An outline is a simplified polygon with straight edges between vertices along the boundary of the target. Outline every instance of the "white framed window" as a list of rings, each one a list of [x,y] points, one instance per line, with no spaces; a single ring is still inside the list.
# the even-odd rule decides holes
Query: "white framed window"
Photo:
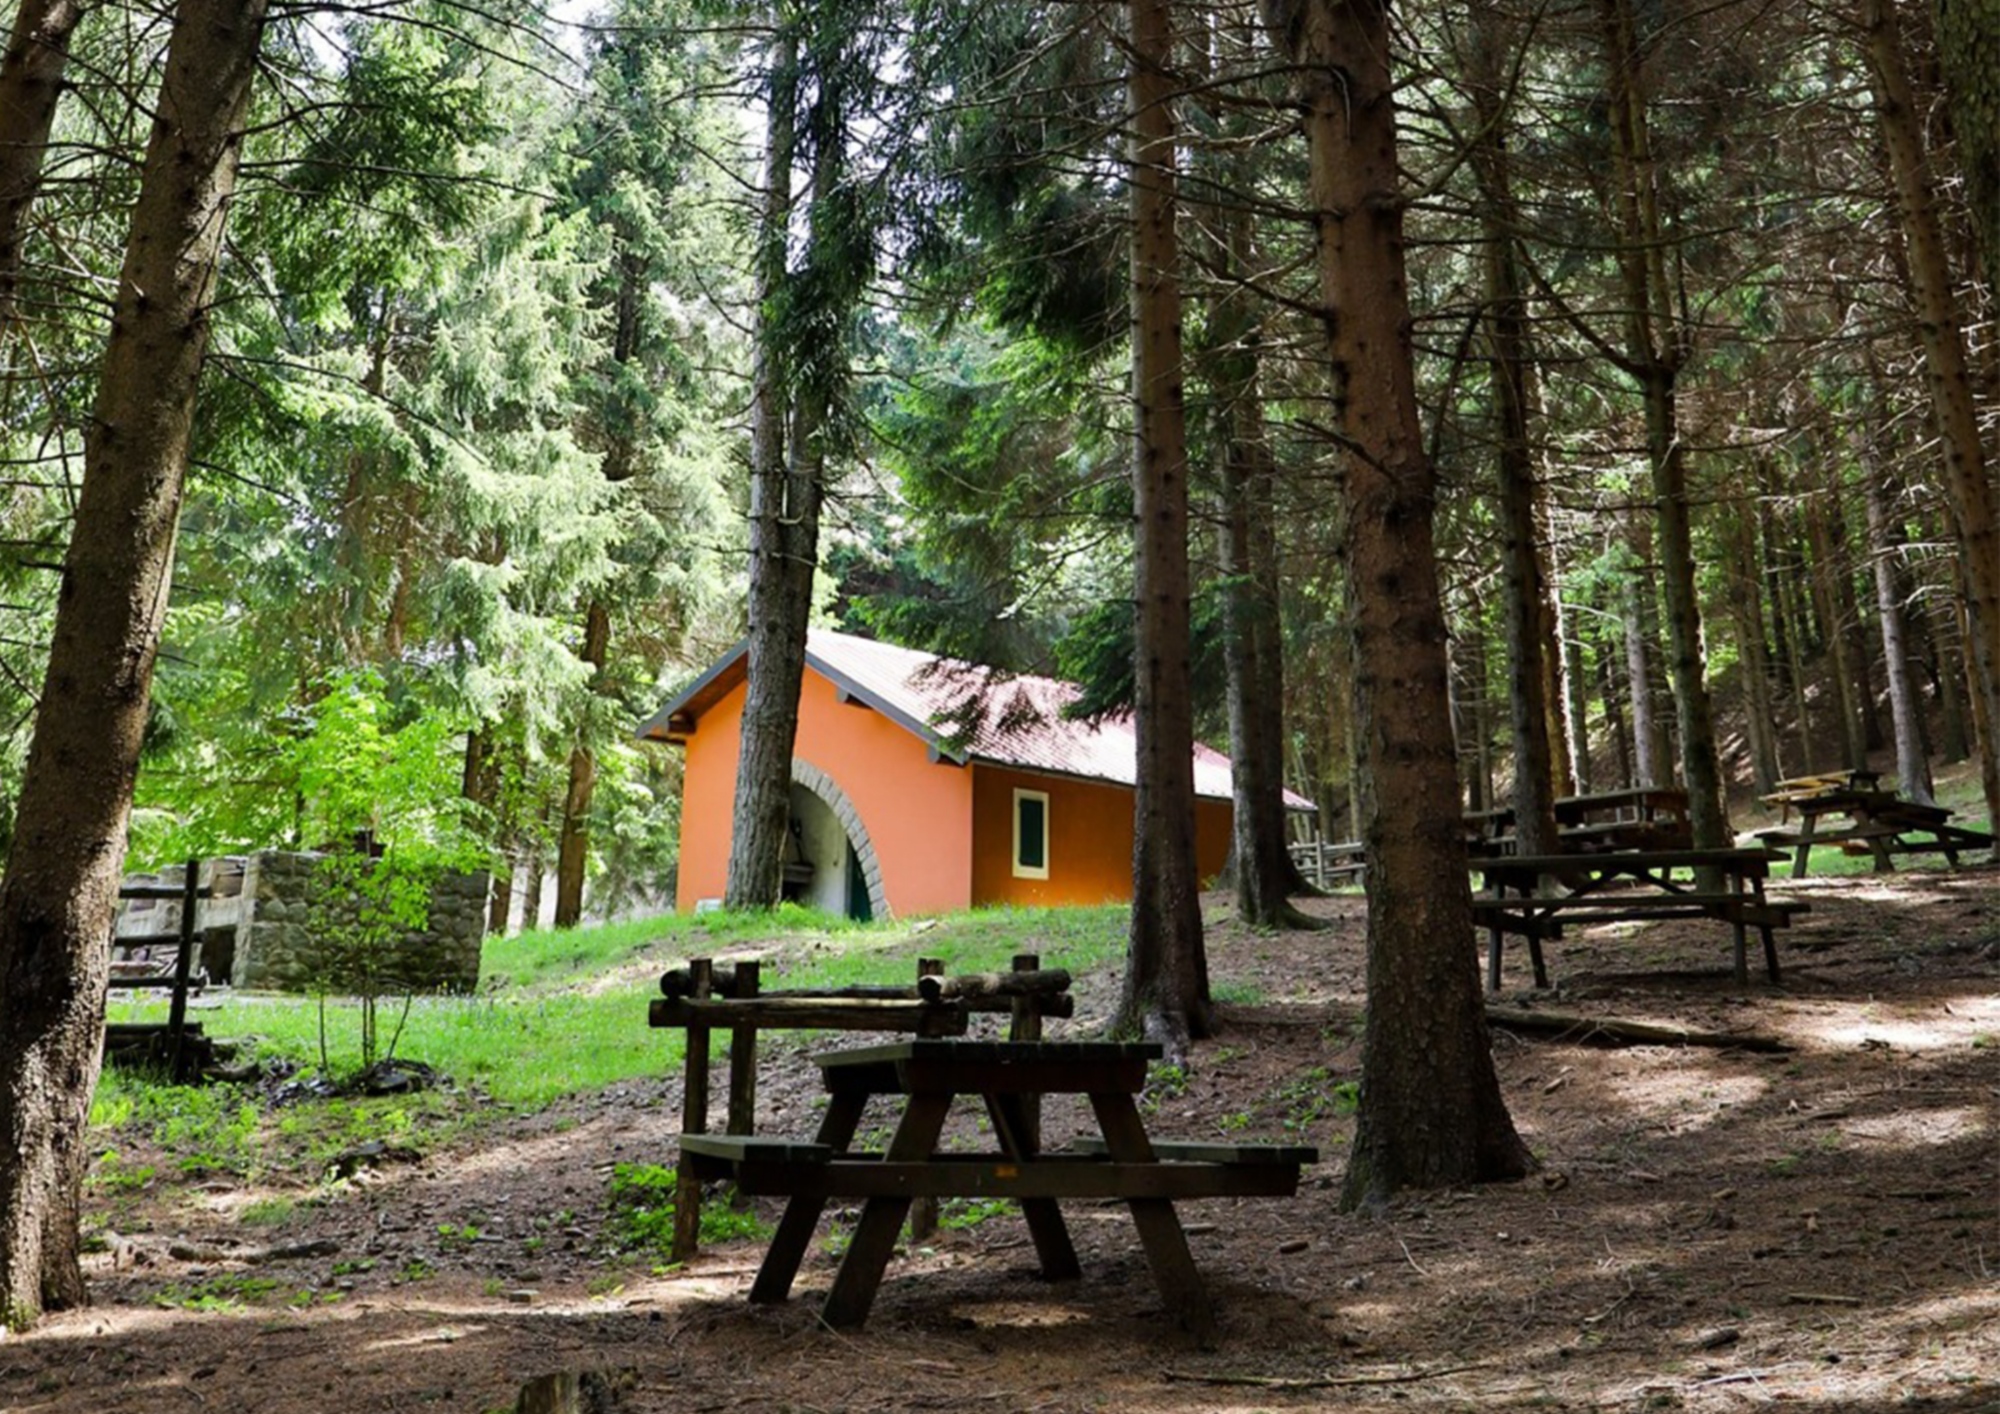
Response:
[[[1013,793],[1013,838],[1012,873],[1014,877],[1046,880],[1049,876],[1049,797],[1045,792],[1015,789]]]

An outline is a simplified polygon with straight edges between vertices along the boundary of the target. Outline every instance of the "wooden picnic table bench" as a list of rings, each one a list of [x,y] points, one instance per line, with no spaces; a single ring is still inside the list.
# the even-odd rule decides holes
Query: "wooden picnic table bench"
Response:
[[[1800,814],[1799,828],[1777,827],[1756,831],[1754,837],[1771,850],[1792,852],[1792,878],[1806,877],[1813,845],[1834,845],[1849,853],[1873,855],[1875,872],[1893,872],[1895,853],[1941,853],[1951,867],[1957,867],[1959,852],[1991,848],[1992,835],[1949,823],[1953,812],[1944,807],[1901,799],[1894,791],[1834,782],[1814,791],[1764,797],[1767,803],[1780,803],[1787,814],[1795,809]]]
[[[729,1036],[726,1128],[729,1137],[751,1136],[755,1128],[758,1030],[789,1029],[911,1033],[926,1037],[963,1036],[974,1012],[1007,1015],[1011,1040],[1039,1040],[1043,1018],[1071,1016],[1074,1006],[1068,971],[1042,968],[1037,954],[1018,954],[1009,971],[945,977],[941,960],[920,957],[912,983],[763,990],[760,963],[745,959],[724,970],[706,958],[668,969],[660,978],[660,996],[650,1001],[648,1019],[653,1028],[685,1030],[682,1138],[705,1135],[709,1124],[711,1038],[718,1030]],[[685,1163],[677,1174],[673,1260],[692,1258],[699,1245],[702,1173]],[[935,1226],[936,1204],[923,1198],[911,1223],[920,1237]]]
[[[1740,985],[1748,983],[1747,930],[1755,926],[1762,939],[1768,978],[1774,983],[1781,979],[1773,934],[1809,905],[1767,899],[1763,889],[1772,856],[1761,848],[1740,849],[1682,849],[1532,856],[1504,856],[1470,861],[1492,893],[1473,897],[1473,921],[1489,930],[1488,989],[1501,990],[1503,937],[1510,932],[1526,937],[1537,988],[1550,985],[1541,940],[1560,937],[1565,922],[1582,924],[1709,917],[1730,923],[1734,931],[1734,974]]]
[[[831,1099],[813,1141],[741,1136],[683,1136],[682,1163],[709,1177],[733,1177],[744,1191],[785,1196],[789,1200],[749,1295],[754,1303],[785,1301],[828,1199],[863,1198],[862,1210],[821,1314],[832,1327],[857,1327],[865,1321],[913,1197],[956,1196],[1018,1200],[1046,1278],[1066,1281],[1082,1274],[1058,1201],[1078,1199],[1124,1199],[1163,1300],[1180,1324],[1206,1345],[1215,1334],[1213,1311],[1172,1203],[1189,1198],[1292,1195],[1301,1165],[1318,1161],[1311,1147],[1155,1142],[1148,1136],[1134,1099],[1161,1048],[1151,1043],[971,1041],[919,1038],[816,1055]],[[1043,1151],[1031,1107],[1047,1094],[1086,1094],[1102,1136],[1059,1151]],[[998,1150],[985,1153],[940,1152],[940,1137],[952,1103],[961,1096],[978,1098],[991,1122]],[[894,1134],[881,1153],[851,1151],[866,1106],[874,1096],[901,1097],[904,1105]]]

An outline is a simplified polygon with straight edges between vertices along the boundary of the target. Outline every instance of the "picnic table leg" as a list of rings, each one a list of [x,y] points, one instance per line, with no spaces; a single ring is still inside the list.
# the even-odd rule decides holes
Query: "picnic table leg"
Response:
[[[1527,940],[1535,987],[1546,991],[1550,985],[1542,944],[1541,926],[1532,909],[1524,910],[1524,918],[1528,925]]]
[[[1758,925],[1762,940],[1768,979],[1774,985],[1780,983],[1780,968],[1775,942],[1774,930],[1768,920],[1768,915],[1763,913],[1767,902],[1761,876],[1751,879],[1751,895],[1760,914],[1765,920]]]
[[[748,1297],[753,1304],[778,1304],[786,1300],[824,1209],[826,1199],[796,1195],[789,1200]],[[832,1096],[815,1137],[816,1141],[843,1153],[851,1143],[865,1109],[866,1094],[838,1092]]]
[[[1076,1280],[1082,1270],[1057,1202],[1050,1198],[1023,1198],[1019,1202],[1038,1255],[1044,1277],[1052,1281]],[[1023,1095],[988,1095],[985,1102],[1003,1153],[1015,1160],[1030,1159],[1040,1148]]]
[[[1145,1253],[1166,1307],[1203,1348],[1213,1347],[1217,1334],[1212,1307],[1171,1200],[1134,1198],[1127,1201]],[[1153,1160],[1153,1152],[1131,1095],[1121,1092],[1092,1092],[1089,1097],[1113,1162],[1145,1163]]]
[[[1733,957],[1735,982],[1740,986],[1747,986],[1748,981],[1747,962],[1747,925],[1743,920],[1742,911],[1738,908],[1732,920],[1734,932],[1734,950]]]
[[[821,1313],[827,1325],[836,1328],[854,1328],[864,1324],[911,1203],[908,1197],[892,1196],[867,1199],[846,1253],[840,1265]],[[947,1092],[919,1092],[911,1095],[899,1126],[885,1154],[886,1161],[919,1162],[933,1155],[953,1097]]]
[[[698,1134],[707,1132],[710,1070],[710,1029],[705,1026],[689,1025],[685,1037],[685,1079],[682,1132]],[[670,1256],[676,1263],[690,1260],[698,1250],[701,1196],[701,1184],[688,1165],[682,1164],[677,1172],[675,1221]],[[712,961],[697,958],[690,963],[690,994],[698,999],[710,996],[712,988]]]
[[[1797,879],[1806,877],[1810,851],[1816,831],[1818,815],[1816,811],[1801,807],[1802,824],[1793,860],[1792,877]]]

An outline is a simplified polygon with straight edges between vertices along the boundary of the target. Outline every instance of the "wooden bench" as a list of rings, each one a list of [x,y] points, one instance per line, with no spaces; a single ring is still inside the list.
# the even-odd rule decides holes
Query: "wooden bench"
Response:
[[[1318,887],[1324,889],[1337,884],[1358,884],[1366,872],[1365,845],[1360,841],[1330,842],[1315,840],[1292,844],[1289,848],[1294,865]]]
[[[704,1181],[728,1178],[745,1194],[826,1199],[889,1196],[1036,1199],[1269,1197],[1295,1194],[1301,1166],[1318,1162],[1312,1146],[1215,1144],[1164,1140],[1152,1141],[1150,1160],[1114,1162],[1103,1139],[1078,1139],[1066,1149],[1037,1154],[1030,1166],[1004,1154],[943,1152],[916,1159],[890,1161],[883,1152],[836,1150],[828,1144],[783,1137],[688,1135],[681,1140],[682,1156]]]
[[[1256,1168],[1271,1165],[1297,1167],[1318,1162],[1317,1147],[1305,1145],[1247,1144],[1214,1141],[1151,1139],[1150,1144],[1156,1158],[1164,1163],[1196,1163]],[[1071,1142],[1067,1151],[1092,1156],[1103,1156],[1109,1152],[1105,1140],[1092,1137],[1079,1137]]]
[[[178,927],[171,933],[118,936],[115,930],[109,944],[112,960],[107,979],[107,990],[169,989],[169,1017],[166,1023],[120,1023],[107,1027],[107,1056],[137,1057],[146,1064],[163,1064],[173,1082],[182,1083],[192,1077],[212,1048],[200,1025],[186,1020],[188,997],[199,992],[207,977],[196,968],[198,945],[196,923],[198,901],[211,896],[211,888],[199,882],[200,860],[189,859],[182,882],[175,884],[123,884],[117,893],[120,900],[180,903]],[[147,957],[141,967],[121,966],[117,952],[171,947],[171,961]]]
[[[1810,910],[1808,904],[1767,899],[1762,888],[1771,857],[1763,849],[1665,850],[1546,856],[1510,856],[1472,862],[1494,892],[1472,899],[1473,919],[1489,932],[1488,989],[1501,990],[1503,938],[1509,933],[1527,938],[1536,987],[1550,985],[1541,941],[1561,937],[1565,923],[1651,922],[1706,917],[1729,923],[1735,932],[1734,971],[1738,983],[1748,983],[1747,930],[1754,927],[1760,933],[1769,981],[1781,980],[1773,930],[1789,926],[1794,916]],[[1708,876],[1703,884],[1678,878],[1679,872]]]

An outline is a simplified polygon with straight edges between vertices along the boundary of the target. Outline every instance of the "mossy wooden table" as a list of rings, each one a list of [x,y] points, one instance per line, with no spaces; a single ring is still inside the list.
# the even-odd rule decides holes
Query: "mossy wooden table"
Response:
[[[912,1200],[921,1196],[1000,1197],[1019,1201],[1046,1278],[1065,1281],[1081,1274],[1058,1200],[1124,1198],[1164,1303],[1180,1324],[1204,1344],[1214,1339],[1214,1314],[1172,1203],[1177,1199],[1228,1196],[1288,1196],[1295,1193],[1301,1165],[1317,1161],[1316,1151],[1306,1146],[1184,1144],[1149,1139],[1135,1101],[1158,1045],[1102,1042],[999,1042],[916,1039],[819,1055],[831,1101],[813,1142],[746,1136],[683,1135],[681,1158],[706,1176],[732,1176],[745,1193],[785,1195],[790,1200],[750,1293],[753,1303],[785,1300],[828,1199],[865,1199],[862,1213],[825,1303],[823,1317],[833,1327],[857,1327],[865,1321]],[[1102,1136],[1061,1151],[1040,1148],[1036,1106],[1048,1094],[1086,1094]],[[951,1105],[958,1096],[978,1097],[990,1119],[998,1153],[942,1153],[937,1146]],[[889,1146],[879,1154],[849,1151],[868,1099],[878,1095],[904,1098],[903,1110]]]

